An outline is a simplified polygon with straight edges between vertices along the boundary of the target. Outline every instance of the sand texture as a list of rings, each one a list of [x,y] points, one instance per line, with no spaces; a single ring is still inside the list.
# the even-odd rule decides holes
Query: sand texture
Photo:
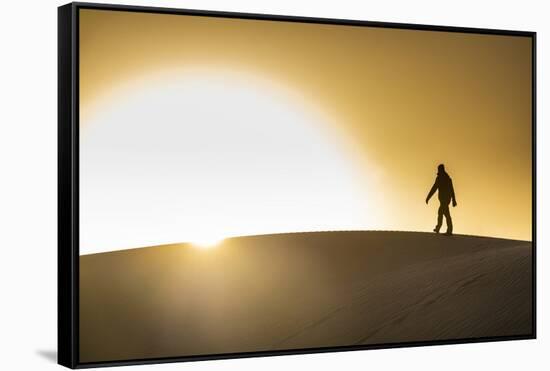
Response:
[[[530,242],[456,235],[451,237],[417,232],[316,232],[230,238],[214,248],[203,249],[187,244],[176,244],[80,256],[80,361],[85,362],[323,347],[519,335],[532,334],[532,247]]]

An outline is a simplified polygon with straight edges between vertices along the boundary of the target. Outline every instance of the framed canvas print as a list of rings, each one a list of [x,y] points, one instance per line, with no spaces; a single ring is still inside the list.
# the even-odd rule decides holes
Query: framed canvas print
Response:
[[[513,31],[79,3],[59,7],[59,180],[58,313],[59,363],[71,368],[381,348],[535,338],[535,32]]]

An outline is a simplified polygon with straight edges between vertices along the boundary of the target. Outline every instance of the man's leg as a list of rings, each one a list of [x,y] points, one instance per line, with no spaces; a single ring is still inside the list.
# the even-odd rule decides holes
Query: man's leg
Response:
[[[441,228],[443,216],[443,206],[441,203],[440,206],[438,210],[437,223],[436,227],[434,228],[434,232],[439,233],[440,228]]]
[[[446,205],[443,211],[444,216],[445,216],[447,227],[446,235],[447,234],[452,234],[453,230],[453,226],[452,219],[450,214],[449,205]]]

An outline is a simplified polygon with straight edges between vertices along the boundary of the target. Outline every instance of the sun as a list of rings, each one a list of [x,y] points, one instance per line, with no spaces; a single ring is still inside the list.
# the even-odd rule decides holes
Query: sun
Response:
[[[123,91],[105,105],[82,128],[80,142],[81,253],[109,251],[128,246],[152,246],[164,244],[188,242],[199,248],[212,248],[226,238],[239,236],[293,232],[366,229],[380,209],[371,196],[379,193],[372,189],[372,183],[359,187],[357,174],[364,173],[350,157],[337,132],[332,118],[305,101],[303,96],[270,80],[221,71],[187,73],[175,71],[166,77],[162,76],[134,84],[132,89]]]
[[[217,246],[223,242],[224,238],[215,237],[211,237],[205,236],[206,237],[201,237],[192,239],[190,242],[192,245],[201,249],[208,249]]]

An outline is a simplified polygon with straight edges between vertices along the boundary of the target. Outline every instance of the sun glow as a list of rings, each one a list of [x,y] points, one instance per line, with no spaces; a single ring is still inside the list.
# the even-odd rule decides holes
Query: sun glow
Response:
[[[81,133],[80,179],[81,193],[81,253],[88,253],[188,241],[199,247],[211,247],[222,241],[221,237],[307,231],[367,229],[380,209],[367,197],[375,191],[358,185],[354,162],[346,155],[345,148],[329,128],[327,117],[311,109],[296,96],[262,82],[229,74],[203,73],[173,73],[167,78],[160,78],[121,92],[118,99],[113,99],[84,124]]]
[[[192,239],[190,242],[193,246],[203,249],[208,249],[214,247],[218,245],[224,241],[224,238],[210,237],[204,236],[206,237]]]

